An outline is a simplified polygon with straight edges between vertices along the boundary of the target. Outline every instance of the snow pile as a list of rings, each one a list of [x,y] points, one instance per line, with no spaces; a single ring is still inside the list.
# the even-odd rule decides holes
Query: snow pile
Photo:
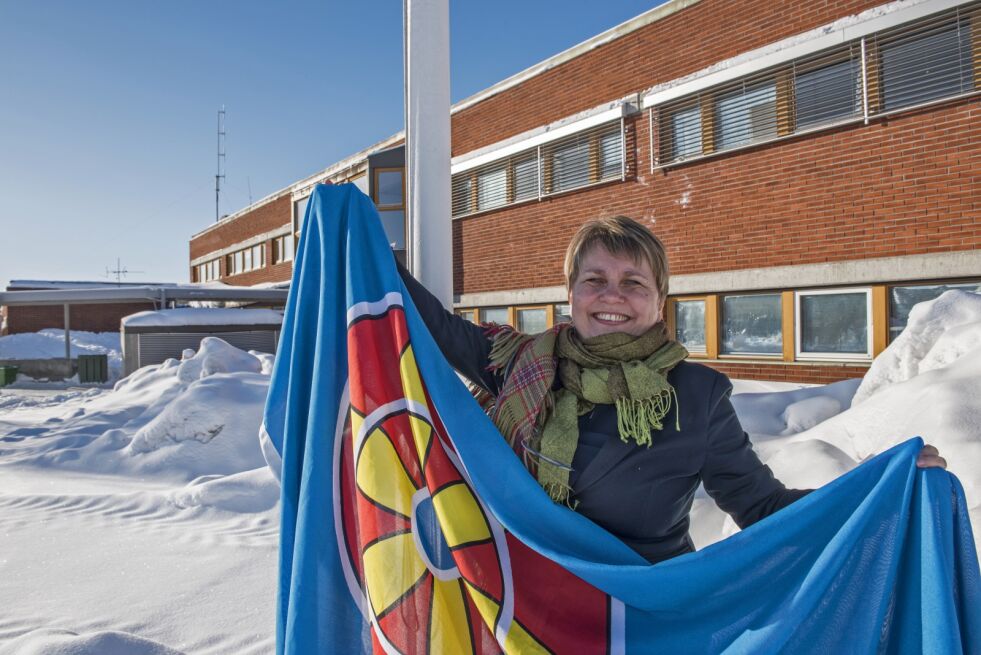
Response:
[[[64,330],[55,328],[49,328],[36,333],[20,333],[0,337],[0,360],[15,360],[64,358],[65,354]],[[70,331],[71,358],[81,355],[91,355],[106,354],[108,358],[110,379],[118,379],[122,370],[122,358],[119,332],[98,333],[83,331]]]
[[[856,404],[863,402],[885,388],[895,384],[905,382],[919,375],[951,365],[981,348],[981,294],[951,289],[932,301],[918,304],[911,310],[907,327],[873,363],[853,399]]]
[[[258,435],[273,356],[245,353],[216,338],[205,338],[197,352],[186,350],[182,358],[146,367],[108,389],[76,391],[0,390],[0,534],[5,536],[0,561],[0,654],[75,655],[113,654],[156,655],[232,652],[258,655],[274,650],[275,590],[279,487],[262,458]]]
[[[214,337],[204,338],[197,352],[186,350],[181,361],[170,359],[159,365],[145,367],[117,383],[112,392],[93,398],[79,407],[65,402],[66,414],[47,418],[44,427],[25,427],[8,432],[6,441],[45,433],[49,438],[7,455],[7,461],[46,467],[55,467],[101,473],[162,477],[186,482],[203,475],[227,475],[264,466],[257,436],[269,380],[263,373],[263,361]]]
[[[9,642],[6,646],[0,646],[0,655],[181,655],[179,652],[152,641],[124,633],[112,631],[91,633],[83,635],[68,631],[43,629],[33,632]]]

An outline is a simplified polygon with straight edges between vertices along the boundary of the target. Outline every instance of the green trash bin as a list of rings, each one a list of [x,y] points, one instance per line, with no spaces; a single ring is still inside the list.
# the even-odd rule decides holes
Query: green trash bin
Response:
[[[80,355],[77,358],[79,383],[105,383],[108,379],[108,366],[107,355],[102,354],[100,355]]]
[[[8,385],[15,382],[19,368],[15,366],[5,366],[0,366],[0,387]]]

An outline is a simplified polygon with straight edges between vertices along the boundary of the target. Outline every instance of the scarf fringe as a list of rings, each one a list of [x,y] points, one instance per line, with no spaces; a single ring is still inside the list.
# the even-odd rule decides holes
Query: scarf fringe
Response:
[[[618,398],[615,402],[618,421],[618,431],[622,441],[628,443],[631,439],[639,445],[652,447],[652,430],[663,430],[663,420],[670,411],[673,398],[675,407],[679,406],[675,389],[671,388],[647,399],[636,400],[626,397]],[[680,431],[680,421],[676,410],[676,430]]]
[[[489,357],[490,364],[487,370],[494,371],[502,369],[515,357],[523,345],[532,341],[533,337],[519,332],[508,326],[492,325],[486,329],[485,333],[493,341]]]
[[[542,483],[542,487],[554,502],[562,504],[574,511],[579,505],[579,500],[571,500],[572,490],[568,484],[558,481],[551,481],[553,482]]]

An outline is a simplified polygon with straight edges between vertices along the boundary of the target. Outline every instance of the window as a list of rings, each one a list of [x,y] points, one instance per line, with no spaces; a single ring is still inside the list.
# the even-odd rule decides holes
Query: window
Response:
[[[244,256],[244,260],[243,271],[249,271],[253,269],[252,249],[245,249],[243,252]]]
[[[390,245],[397,255],[403,255],[406,248],[406,237],[403,169],[378,169],[374,170],[375,180],[375,201],[386,237]]]
[[[692,353],[701,354],[706,353],[705,306],[705,300],[683,300],[675,302],[675,339],[684,346]]]
[[[589,185],[623,178],[625,174],[623,127],[621,121],[616,119],[555,140],[541,146],[457,172],[452,177],[452,216],[457,217],[585,187]]]
[[[309,195],[294,201],[293,208],[294,224],[298,230],[302,228],[305,217],[306,211],[310,196]]]
[[[571,305],[567,304],[555,304],[553,315],[555,324],[562,323],[567,323],[571,322]]]
[[[452,177],[452,216],[455,217],[468,214],[472,212],[471,205],[471,200],[473,184],[473,179],[470,172],[458,175]]]
[[[215,259],[202,264],[196,265],[194,268],[195,281],[200,283],[213,281],[220,278],[220,259]]]
[[[623,149],[621,143],[622,141],[620,129],[600,135],[599,140],[599,180],[605,180],[622,177],[623,168],[622,157]]]
[[[797,310],[797,353],[800,359],[866,359],[871,358],[871,295],[868,289],[797,292],[796,296]]]
[[[722,304],[722,352],[726,354],[751,354],[778,355],[782,354],[782,337],[781,294],[766,294],[764,295],[742,295],[724,296]]]
[[[587,139],[581,138],[555,147],[551,152],[550,160],[551,166],[551,182],[549,191],[555,193],[583,186],[589,183],[589,144]]]
[[[746,85],[719,97],[716,105],[717,147],[721,149],[733,147],[777,136],[776,85],[772,80],[750,86]]]
[[[507,307],[492,307],[490,308],[481,308],[480,311],[481,322],[486,323],[510,324],[509,317],[509,312]]]
[[[472,323],[476,323],[475,313],[475,309],[466,309],[464,310],[457,310],[458,315]]]
[[[858,58],[849,58],[844,60],[830,63],[824,62],[804,68],[796,73],[794,81],[794,95],[796,102],[796,120],[795,129],[799,130],[862,114],[861,75],[861,64]]]
[[[916,304],[932,300],[938,297],[948,290],[957,289],[981,294],[981,281],[978,282],[906,286],[898,286],[890,289],[889,300],[889,326],[890,340],[895,339],[905,328],[908,322],[910,313]]]
[[[403,205],[403,175],[402,170],[378,170],[376,180],[376,203],[379,208],[391,206],[401,208]]]
[[[265,264],[265,250],[264,243],[251,247],[252,253],[253,269],[257,269],[263,267]]]
[[[965,19],[950,21],[949,19],[939,23],[935,20],[917,27],[877,38],[880,54],[881,77],[883,106],[886,110],[923,103],[947,96],[955,95],[973,90],[973,74],[971,48],[972,36],[969,22]]]
[[[894,28],[865,36],[806,57],[791,59],[736,82],[729,82],[716,88],[705,88],[651,108],[651,122],[659,140],[652,157],[652,168],[818,128],[978,91],[981,68],[978,34],[979,9],[976,2]]]
[[[273,263],[276,264],[288,261],[292,261],[294,253],[294,239],[292,234],[287,234],[275,238],[273,241]]]
[[[676,110],[667,116],[668,132],[661,137],[665,141],[664,150],[668,155],[668,159],[675,160],[702,154],[701,125],[701,109],[699,105],[689,107]]]
[[[379,214],[386,237],[393,250],[405,250],[405,216],[403,210],[390,210],[388,211],[380,211]]]
[[[536,154],[531,154],[515,161],[513,165],[513,201],[516,202],[533,198],[538,197],[538,160]]]
[[[547,310],[543,307],[535,307],[531,308],[519,308],[516,310],[517,320],[517,330],[529,334],[535,334],[543,332],[548,328],[547,321]]]
[[[499,207],[507,202],[507,171],[504,166],[479,173],[477,177],[477,207],[478,211]]]

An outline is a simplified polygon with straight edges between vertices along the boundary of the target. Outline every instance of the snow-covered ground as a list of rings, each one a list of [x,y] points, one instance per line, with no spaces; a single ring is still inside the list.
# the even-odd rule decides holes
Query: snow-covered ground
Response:
[[[65,347],[64,330],[52,328],[33,333],[20,333],[0,337],[0,360],[65,358]],[[119,332],[107,332],[99,333],[83,331],[70,331],[71,356],[106,354],[108,358],[108,367],[111,380],[119,379],[123,369],[120,336]],[[30,379],[25,377],[18,377],[18,381]]]
[[[242,352],[216,339],[206,339],[197,353],[186,351],[182,360],[146,367],[108,389],[0,390],[0,655],[96,654],[159,655],[178,653],[267,653],[274,650],[274,609],[278,526],[277,485],[262,460],[257,433],[272,364],[271,356]],[[872,455],[917,434],[939,447],[965,486],[975,525],[981,516],[981,295],[952,291],[913,310],[909,327],[876,361],[865,379],[818,386],[736,381],[733,401],[761,456],[789,486],[810,487],[823,484]],[[706,498],[696,499],[692,536],[701,547],[731,533],[736,526]]]

